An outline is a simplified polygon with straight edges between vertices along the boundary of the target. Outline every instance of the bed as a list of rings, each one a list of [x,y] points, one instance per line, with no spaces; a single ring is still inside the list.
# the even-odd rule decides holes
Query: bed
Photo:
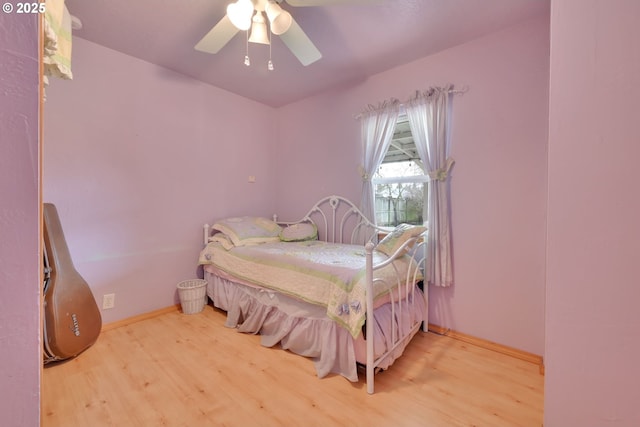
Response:
[[[273,218],[246,216],[220,219],[211,226],[204,225],[204,247],[198,256],[207,285],[207,294],[214,306],[226,312],[226,326],[245,333],[260,334],[262,345],[269,347],[279,344],[282,348],[313,359],[318,377],[337,374],[357,383],[359,369],[366,370],[367,392],[373,394],[375,373],[388,368],[398,359],[417,332],[428,325],[428,291],[422,284],[426,227],[403,224],[391,230],[378,227],[371,223],[350,200],[336,195],[320,199],[300,220],[288,222]]]

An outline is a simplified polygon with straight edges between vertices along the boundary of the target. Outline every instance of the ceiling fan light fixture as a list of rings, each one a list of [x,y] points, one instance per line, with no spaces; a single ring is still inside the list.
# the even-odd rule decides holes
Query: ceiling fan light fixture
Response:
[[[236,2],[232,3],[227,6],[227,15],[229,19],[234,26],[240,30],[246,31],[251,27],[252,23],[253,8],[253,4],[251,0],[237,0]]]
[[[256,11],[256,12],[252,20],[251,30],[251,34],[249,38],[250,42],[263,44],[270,45],[266,21],[261,11]]]
[[[266,5],[265,10],[269,21],[272,33],[276,35],[280,35],[288,31],[291,26],[292,22],[292,17],[290,13],[284,10],[276,3],[269,1]]]
[[[293,6],[312,6],[318,4],[333,4],[333,2],[352,1],[380,1],[377,0],[224,0],[227,5],[227,14],[196,44],[195,49],[204,52],[215,54],[231,40],[239,31],[243,31],[246,38],[245,66],[250,66],[249,49],[249,42],[269,45],[269,61],[267,65],[268,70],[273,70],[275,64],[271,57],[271,35],[277,35],[288,49],[300,62],[303,66],[307,66],[319,60],[323,56],[290,13],[280,7],[281,2],[285,1]]]

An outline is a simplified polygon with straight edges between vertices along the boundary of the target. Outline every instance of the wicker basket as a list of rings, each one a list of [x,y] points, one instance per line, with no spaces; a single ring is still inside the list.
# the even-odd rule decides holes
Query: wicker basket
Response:
[[[199,279],[194,279],[190,280],[181,281],[177,286],[182,310],[184,314],[196,314],[202,311],[204,307],[206,299],[207,299],[206,290],[207,281]]]

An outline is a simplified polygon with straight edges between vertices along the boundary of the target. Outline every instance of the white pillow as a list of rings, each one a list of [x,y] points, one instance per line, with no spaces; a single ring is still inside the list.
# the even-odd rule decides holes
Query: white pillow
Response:
[[[227,218],[217,222],[212,227],[212,229],[220,231],[227,235],[235,246],[279,241],[279,234],[282,229],[278,224],[271,220],[260,217],[243,216],[245,217],[239,217]]]
[[[226,234],[219,232],[214,234],[214,235],[209,237],[208,241],[211,242],[219,243],[225,250],[229,250],[233,248],[234,246],[233,242],[231,240]]]

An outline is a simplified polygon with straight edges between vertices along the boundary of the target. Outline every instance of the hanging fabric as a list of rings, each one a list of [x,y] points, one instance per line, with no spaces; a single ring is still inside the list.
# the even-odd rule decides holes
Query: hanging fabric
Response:
[[[428,233],[425,276],[428,284],[438,286],[449,286],[453,284],[451,223],[450,200],[450,171],[455,161],[449,156],[450,147],[449,134],[449,112],[454,91],[452,84],[444,87],[435,87],[423,92],[418,92],[405,104],[405,108],[416,147],[430,180],[428,184],[428,194],[426,218],[428,218]]]
[[[361,133],[363,152],[363,163],[359,169],[362,179],[361,212],[374,223],[376,223],[374,192],[372,178],[375,173],[382,162],[392,139],[396,125],[400,110],[400,102],[396,99],[391,99],[376,106],[370,106],[357,117],[361,122]]]
[[[46,0],[46,9],[44,19],[44,52],[43,57],[45,86],[48,82],[48,77],[53,76],[69,80],[73,78],[71,67],[72,33],[72,20],[69,12],[65,5],[64,0]]]

